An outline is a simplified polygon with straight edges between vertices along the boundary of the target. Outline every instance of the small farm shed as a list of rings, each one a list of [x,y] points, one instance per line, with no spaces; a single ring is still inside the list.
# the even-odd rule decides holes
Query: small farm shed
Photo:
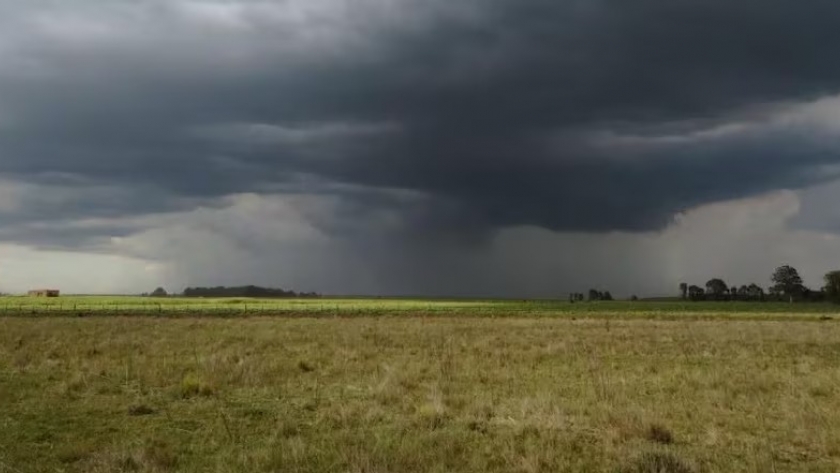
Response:
[[[52,298],[60,296],[60,291],[53,289],[39,289],[35,290],[32,290],[27,293],[31,297],[45,297]]]

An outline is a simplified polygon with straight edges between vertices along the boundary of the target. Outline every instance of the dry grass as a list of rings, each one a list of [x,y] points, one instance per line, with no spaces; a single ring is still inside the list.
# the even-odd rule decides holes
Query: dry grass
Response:
[[[709,321],[434,318],[349,318],[150,319],[138,318],[0,318],[0,472],[370,472],[706,472],[839,471],[840,467],[840,326],[832,321]]]

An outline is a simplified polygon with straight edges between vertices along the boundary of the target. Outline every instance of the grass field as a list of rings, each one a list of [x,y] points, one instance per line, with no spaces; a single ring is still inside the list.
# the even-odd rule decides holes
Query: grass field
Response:
[[[813,314],[832,314],[840,311],[840,306],[820,303],[734,302],[639,301],[589,302],[575,303],[547,300],[451,300],[323,298],[307,299],[255,299],[241,298],[229,299],[124,297],[73,296],[57,298],[0,297],[0,315],[143,315],[196,316],[202,315],[233,316],[239,315],[362,316],[409,314],[475,316],[576,316],[600,317],[629,316],[671,318],[684,316],[723,318],[788,318]]]
[[[13,316],[0,318],[0,472],[519,472],[602,471],[623,473],[840,471],[840,323],[825,316],[831,305],[794,314],[776,312],[775,305],[741,313],[724,303],[704,308],[701,319],[667,305],[555,304],[526,313],[499,309],[505,303],[451,302],[388,301],[390,309],[364,312],[365,307],[381,307],[382,301],[329,301],[355,317],[177,317],[115,316],[85,317]],[[266,304],[301,304],[289,313],[307,315],[301,308],[316,301],[274,301]],[[460,317],[452,315],[483,310],[508,317]],[[429,305],[440,304],[442,315],[428,317]]]

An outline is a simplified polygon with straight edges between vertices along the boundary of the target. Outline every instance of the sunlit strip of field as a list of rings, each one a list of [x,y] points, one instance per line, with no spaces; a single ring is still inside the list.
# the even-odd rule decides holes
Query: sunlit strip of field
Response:
[[[570,303],[566,301],[534,300],[456,300],[363,298],[259,299],[168,298],[81,296],[55,298],[0,297],[0,315],[68,315],[79,316],[102,315],[148,315],[181,316],[203,315],[236,316],[261,315],[318,316],[411,315],[516,316],[559,316],[671,318],[680,317],[707,318],[729,318],[736,317],[784,319],[813,316],[817,318],[833,317],[840,309],[838,305],[809,303],[745,302],[626,301]]]

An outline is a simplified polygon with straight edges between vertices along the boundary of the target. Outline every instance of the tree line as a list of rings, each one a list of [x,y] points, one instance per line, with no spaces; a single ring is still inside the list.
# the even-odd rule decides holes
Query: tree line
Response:
[[[320,297],[317,293],[298,292],[276,288],[269,288],[251,285],[245,286],[228,287],[224,286],[210,287],[192,287],[186,288],[180,296],[186,297],[225,298],[241,297],[256,298],[307,298]],[[169,295],[165,289],[159,287],[152,292],[144,295],[152,297],[168,297]]]
[[[610,301],[614,300],[612,294],[608,291],[602,292],[595,289],[590,289],[587,296],[582,293],[572,293],[569,297],[569,301],[573,303],[576,302],[582,302],[586,300],[591,301]]]
[[[840,302],[840,271],[834,271],[827,273],[824,277],[824,286],[818,290],[811,289],[805,286],[797,270],[789,265],[785,265],[777,268],[771,276],[772,285],[766,289],[754,283],[738,286],[729,286],[722,278],[712,278],[703,287],[682,282],[679,287],[681,299],[695,301],[777,301],[800,302],[814,302],[827,301]]]

